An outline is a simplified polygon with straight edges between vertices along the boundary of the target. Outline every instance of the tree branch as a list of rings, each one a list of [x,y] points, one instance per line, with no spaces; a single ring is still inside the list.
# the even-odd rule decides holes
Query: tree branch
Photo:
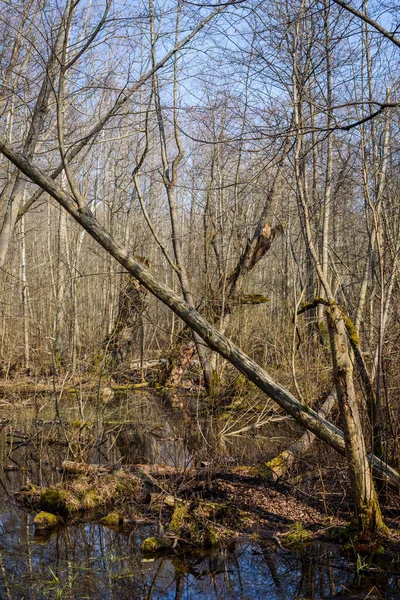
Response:
[[[398,47],[400,48],[400,39],[393,34],[387,30],[376,21],[372,19],[363,13],[354,8],[350,5],[342,0],[332,0],[337,4],[352,14],[371,26]]]

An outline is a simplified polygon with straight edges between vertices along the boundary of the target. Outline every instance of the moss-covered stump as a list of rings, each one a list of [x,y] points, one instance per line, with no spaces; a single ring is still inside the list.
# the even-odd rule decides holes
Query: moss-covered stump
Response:
[[[141,551],[145,554],[156,554],[161,552],[170,550],[173,545],[173,540],[166,537],[151,537],[144,539],[141,545]]]
[[[171,520],[168,527],[169,531],[179,536],[183,531],[185,527],[186,523],[186,518],[188,514],[189,510],[189,505],[182,503],[177,503],[174,510]]]
[[[58,526],[60,522],[60,518],[58,516],[48,512],[42,511],[35,516],[34,521],[35,528],[41,530],[45,530],[52,529]]]

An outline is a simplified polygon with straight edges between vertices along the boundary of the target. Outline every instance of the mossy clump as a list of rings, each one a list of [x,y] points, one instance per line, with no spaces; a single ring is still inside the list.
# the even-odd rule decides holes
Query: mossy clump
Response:
[[[181,534],[185,524],[185,518],[187,517],[189,510],[189,506],[183,503],[177,503],[174,510],[171,520],[168,527],[170,531],[178,535]]]
[[[123,516],[117,511],[113,511],[104,516],[100,521],[101,524],[110,527],[118,527],[122,525],[123,523]]]
[[[60,521],[59,517],[49,512],[42,511],[36,515],[34,519],[34,524],[37,529],[51,529],[56,528]]]
[[[69,512],[67,506],[66,500],[66,496],[65,492],[55,489],[48,489],[42,493],[40,497],[39,504],[40,508],[44,511],[59,515],[64,515]]]
[[[290,529],[284,538],[285,543],[294,546],[301,546],[308,543],[310,540],[310,532],[303,528],[302,524],[296,522]]]
[[[168,538],[162,537],[150,537],[142,541],[141,547],[141,551],[146,554],[153,554],[171,549],[173,541]]]
[[[84,494],[81,501],[81,508],[84,510],[91,510],[96,508],[104,502],[101,496],[95,488],[92,488],[87,491]]]
[[[31,486],[27,486],[16,493],[16,498],[26,506],[37,510],[41,510],[65,517],[85,511],[94,511],[102,516],[111,511],[118,510],[124,512],[125,505],[129,504],[129,511],[134,502],[143,500],[143,482],[133,474],[117,471],[116,473],[110,474],[102,472],[79,476],[49,489],[42,489]]]
[[[224,503],[197,501],[191,504],[177,504],[170,522],[168,529],[179,537],[180,543],[188,543],[192,546],[196,546],[204,548],[209,548],[214,547],[220,544],[222,540],[226,540],[228,531],[225,525],[232,517],[232,506],[228,503]],[[233,533],[229,532],[228,537]]]

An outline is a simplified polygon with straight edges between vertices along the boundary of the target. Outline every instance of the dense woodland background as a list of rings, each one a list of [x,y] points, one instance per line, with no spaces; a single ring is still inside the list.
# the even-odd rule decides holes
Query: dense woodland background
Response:
[[[321,278],[328,282],[334,299],[358,330],[361,350],[376,397],[385,459],[398,468],[399,380],[397,369],[399,349],[399,112],[397,107],[400,49],[372,25],[331,1],[267,1],[204,5],[182,1],[163,4],[82,0],[74,3],[29,0],[22,2],[2,2],[0,22],[0,129],[7,141],[48,174],[64,163],[58,181],[78,198],[85,198],[92,212],[113,237],[149,267],[154,275],[181,295],[305,403],[312,404],[332,389],[332,364],[323,306],[317,302],[304,313],[301,306],[327,296]],[[181,338],[182,323],[176,316],[133,282],[123,270],[56,202],[43,193],[30,200],[38,189],[3,157],[0,161],[1,205],[0,257],[1,375],[9,379],[28,374],[38,379],[55,373],[70,376],[101,372],[112,378],[124,367],[129,371],[151,359],[165,359],[168,366]],[[398,5],[363,2],[358,8],[365,17],[378,20],[395,37],[399,21]],[[221,394],[239,375],[221,359],[212,358],[197,339]],[[175,53],[170,51],[214,11],[215,15]],[[356,377],[356,394],[364,415],[364,388]],[[191,379],[201,385],[201,371],[196,360]],[[170,52],[170,60],[158,64]]]

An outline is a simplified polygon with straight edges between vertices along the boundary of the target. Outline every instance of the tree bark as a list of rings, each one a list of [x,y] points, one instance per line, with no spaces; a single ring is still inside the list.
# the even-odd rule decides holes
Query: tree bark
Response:
[[[113,328],[105,343],[106,352],[111,358],[110,370],[112,375],[118,374],[130,369],[132,361],[134,360],[135,342],[139,342],[138,334],[143,328],[143,313],[145,309],[145,301],[146,289],[135,279],[130,276],[127,282],[126,280],[120,291],[119,301],[117,314]],[[148,261],[143,261],[145,265]]]
[[[384,524],[367,456],[361,421],[355,393],[353,377],[353,367],[348,347],[346,326],[340,308],[336,305],[332,305],[327,311],[328,327],[331,341],[334,369],[334,378],[336,386],[343,430],[352,491],[354,499],[355,515],[358,525],[359,536],[368,540],[372,536],[383,534],[387,536],[388,530]]]

